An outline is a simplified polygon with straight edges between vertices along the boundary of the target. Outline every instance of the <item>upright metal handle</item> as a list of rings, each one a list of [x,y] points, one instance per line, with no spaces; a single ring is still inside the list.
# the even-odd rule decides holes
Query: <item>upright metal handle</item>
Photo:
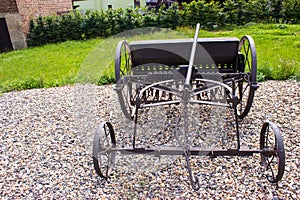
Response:
[[[200,26],[199,22],[198,24],[197,22],[196,31],[194,37],[194,39],[191,51],[189,63],[188,69],[185,81],[185,87],[189,87],[190,85],[190,81],[192,73],[192,69],[194,61],[195,54],[196,50],[198,37]]]

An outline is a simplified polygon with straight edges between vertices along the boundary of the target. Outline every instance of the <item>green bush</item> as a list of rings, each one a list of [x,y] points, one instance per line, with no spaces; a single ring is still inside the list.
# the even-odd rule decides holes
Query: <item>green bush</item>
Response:
[[[225,17],[225,22],[226,24],[235,25],[244,25],[250,22],[262,22],[266,20],[268,20],[268,4],[267,0],[248,0],[250,1],[242,0],[229,0],[224,2],[223,6],[223,10]]]
[[[28,89],[41,88],[45,87],[45,86],[44,82],[42,78],[38,79],[30,77],[22,81],[17,81],[19,80],[13,81],[8,82],[10,83],[2,84],[0,90],[2,92],[8,92],[14,90],[24,90]]]
[[[300,65],[300,63],[297,63],[293,60],[280,60],[278,65],[274,67],[273,77],[272,78],[276,80],[286,80],[297,76],[297,67],[299,67]]]
[[[102,12],[92,12],[88,11],[84,17],[83,21],[81,26],[84,31],[82,33],[82,38],[85,39],[94,38],[100,35],[105,35],[106,31],[104,30],[105,26],[105,20],[104,13]]]
[[[101,76],[97,83],[97,85],[101,85],[99,86],[107,84],[115,83],[115,79],[116,80],[114,76],[102,75],[104,76]]]
[[[273,74],[271,64],[266,62],[267,63],[264,63],[260,66],[259,67],[257,73],[257,80],[260,81],[271,80],[273,79],[273,75],[271,74]]]
[[[300,23],[300,0],[287,0],[283,1],[283,8],[281,14],[282,12],[283,21],[287,23],[298,24]]]
[[[295,79],[299,81],[300,73],[300,63],[296,63],[296,61],[292,60],[279,60],[279,64],[271,67],[269,63],[264,63],[258,68],[257,77],[258,81],[271,80],[280,80]]]
[[[31,20],[30,25],[30,30],[28,34],[28,45],[33,46],[70,40],[80,40],[101,37],[108,37],[124,31],[141,27],[147,27],[152,26],[157,27],[170,28],[174,29],[178,27],[194,27],[197,22],[201,24],[202,28],[209,30],[213,29],[217,27],[244,25],[251,22],[258,23],[280,22],[287,23],[300,23],[300,0],[227,0],[220,4],[218,1],[193,0],[190,4],[182,3],[181,9],[176,2],[167,8],[163,5],[158,10],[136,9],[128,8],[124,10],[122,9],[103,11],[88,11],[83,14],[76,11],[58,16],[51,16],[41,17]]]
[[[142,18],[142,23],[143,27],[154,27],[158,26],[158,17],[154,9],[148,10],[148,12],[145,8],[144,10],[145,14]]]
[[[272,19],[275,23],[279,23],[283,21],[282,18],[283,2],[282,0],[271,0],[269,1],[270,7],[269,5],[270,15]]]
[[[182,19],[180,25],[185,26],[195,26],[195,24],[200,23],[202,27],[208,29],[212,29],[214,25],[223,25],[223,16],[221,6],[216,2],[212,1],[208,3],[204,1],[200,0],[201,1],[192,1],[190,4],[184,3],[182,5],[183,8],[181,12]]]
[[[159,11],[158,12],[160,13],[159,22],[160,27],[166,28],[170,28],[175,29],[179,24],[180,15],[179,14],[178,3],[174,3],[167,9],[165,9],[165,6],[160,7]]]

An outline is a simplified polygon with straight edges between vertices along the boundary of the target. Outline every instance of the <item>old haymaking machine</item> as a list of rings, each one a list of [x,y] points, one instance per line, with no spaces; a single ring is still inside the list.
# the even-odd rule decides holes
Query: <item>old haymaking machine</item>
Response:
[[[266,176],[269,181],[277,185],[284,175],[285,155],[283,140],[277,127],[273,122],[265,122],[261,128],[259,148],[241,148],[240,139],[239,123],[249,113],[258,85],[256,81],[257,63],[255,44],[252,38],[246,35],[240,39],[236,38],[198,38],[199,24],[197,26],[194,39],[179,39],[135,41],[129,43],[125,41],[120,41],[116,49],[115,66],[115,75],[116,81],[115,90],[123,115],[132,125],[131,144],[126,146],[121,144],[117,144],[113,125],[109,122],[104,122],[100,124],[94,137],[93,148],[93,161],[96,172],[101,178],[108,178],[115,163],[116,152],[123,154],[152,154],[157,156],[164,155],[180,155],[184,156],[192,188],[196,190],[199,186],[199,180],[193,173],[190,164],[190,157],[203,155],[212,157],[223,156],[251,156],[259,153],[261,157],[261,163],[264,167]],[[190,115],[192,105],[230,108],[232,112],[232,119],[235,131],[234,138],[235,142],[233,147],[223,147],[219,148],[211,147],[205,148],[201,146],[193,145],[189,142],[192,125]],[[139,136],[137,128],[138,119],[144,110],[155,107],[167,107],[173,105],[181,111],[175,118],[175,127],[172,132],[178,144],[173,146],[149,145],[137,145],[136,141]],[[166,115],[162,111],[160,115]],[[202,137],[195,140],[202,140]]]

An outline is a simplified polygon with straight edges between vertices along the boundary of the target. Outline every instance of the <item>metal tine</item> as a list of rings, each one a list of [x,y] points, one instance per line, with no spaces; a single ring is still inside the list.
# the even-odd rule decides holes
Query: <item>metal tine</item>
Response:
[[[196,31],[194,37],[193,46],[192,46],[190,58],[189,63],[188,69],[185,81],[185,87],[190,87],[190,83],[192,72],[194,60],[197,44],[198,37],[200,26],[199,22],[198,24],[197,22]]]

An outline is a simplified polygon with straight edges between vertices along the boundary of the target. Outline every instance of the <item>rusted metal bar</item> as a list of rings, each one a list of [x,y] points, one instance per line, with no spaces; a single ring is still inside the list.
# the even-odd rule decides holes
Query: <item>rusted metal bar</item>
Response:
[[[256,149],[244,148],[236,149],[216,148],[212,148],[190,147],[189,150],[190,155],[195,156],[207,156],[211,157],[226,156],[251,156],[256,153],[272,154],[276,153],[276,150],[266,149]],[[124,146],[126,147],[121,147],[111,148],[110,151],[117,151],[121,153],[122,154],[134,154],[132,153],[141,154],[148,154],[156,156],[167,155],[184,155],[184,150],[180,147],[173,146],[167,147],[137,147],[133,148],[132,146]]]

